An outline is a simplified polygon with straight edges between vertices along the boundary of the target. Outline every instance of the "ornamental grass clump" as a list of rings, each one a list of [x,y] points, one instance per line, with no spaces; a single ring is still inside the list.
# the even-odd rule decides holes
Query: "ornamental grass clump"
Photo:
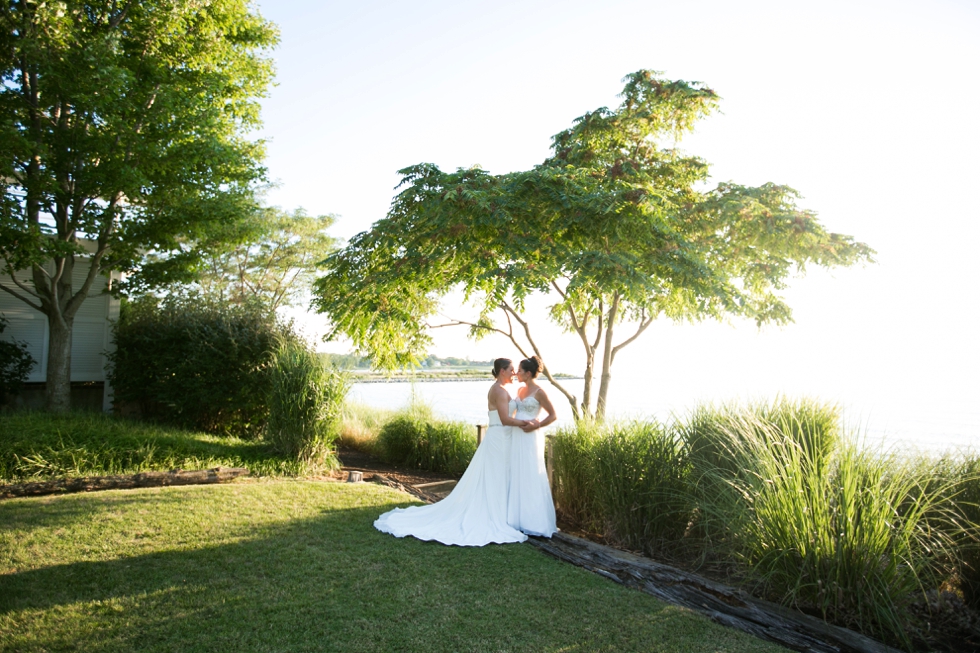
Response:
[[[443,420],[437,417],[432,408],[414,395],[408,407],[400,411],[381,428],[376,445],[383,461],[392,464],[455,475],[462,475],[476,451],[477,446],[474,429],[465,423]]]
[[[324,366],[318,356],[304,342],[291,338],[281,340],[272,366],[270,378],[269,417],[265,438],[279,454],[299,460],[315,470],[332,469],[339,466],[331,446],[337,435],[337,426],[350,382],[344,373]]]
[[[768,597],[894,644],[910,647],[917,626],[909,610],[912,599],[938,587],[948,576],[954,553],[949,535],[932,527],[932,520],[948,513],[944,501],[952,487],[923,476],[921,468],[898,456],[863,450],[856,443],[839,440],[831,447],[817,429],[791,429],[792,421],[764,419],[765,412],[757,407],[738,414],[731,408],[713,422],[713,443],[722,448],[698,457],[698,502],[705,534],[713,538],[713,551],[726,553]],[[716,455],[738,462],[739,469],[730,464],[705,464]]]
[[[576,427],[559,431],[554,440],[556,499],[563,515],[590,531],[602,533],[607,540],[628,548],[652,554],[662,554],[682,540],[692,517],[693,503],[689,486],[690,466],[683,443],[660,424],[652,421],[632,421],[607,427],[581,422]]]

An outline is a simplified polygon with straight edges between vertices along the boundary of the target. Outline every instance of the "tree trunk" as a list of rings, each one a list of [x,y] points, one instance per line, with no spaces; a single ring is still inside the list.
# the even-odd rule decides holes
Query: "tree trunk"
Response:
[[[71,367],[72,333],[73,319],[62,316],[49,314],[48,318],[49,330],[49,340],[45,394],[47,409],[53,412],[68,412],[71,407],[70,389]]]
[[[581,404],[581,409],[583,417],[589,417],[591,414],[591,406],[592,388],[594,373],[594,353],[587,353],[587,362],[584,375],[583,396]]]
[[[617,318],[619,299],[619,295],[614,295],[613,301],[610,307],[606,329],[602,362],[602,368],[599,392],[596,410],[596,420],[600,422],[604,421],[606,409],[606,404],[607,396],[611,379],[611,369],[613,354],[613,339],[615,322]]]

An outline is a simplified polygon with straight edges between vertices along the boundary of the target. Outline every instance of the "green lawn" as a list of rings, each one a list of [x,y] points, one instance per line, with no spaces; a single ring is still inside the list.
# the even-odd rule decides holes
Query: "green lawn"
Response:
[[[0,501],[0,651],[622,651],[777,651],[775,647],[548,557],[528,544],[461,548],[390,537],[374,530],[371,523],[380,512],[408,502],[405,495],[385,487],[292,480],[263,480],[223,485],[108,492]]]
[[[75,412],[61,415],[42,412],[0,412],[0,483],[41,480],[66,476],[96,476],[178,468],[191,470],[211,468],[216,466],[247,467],[253,475],[300,475],[307,471],[302,463],[274,453],[266,442],[218,436],[98,413]]]

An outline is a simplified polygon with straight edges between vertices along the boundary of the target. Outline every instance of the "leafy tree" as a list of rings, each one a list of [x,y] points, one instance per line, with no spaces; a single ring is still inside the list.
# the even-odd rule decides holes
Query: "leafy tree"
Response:
[[[47,370],[47,400],[50,410],[66,410],[69,406],[71,336],[73,320],[98,276],[110,270],[135,270],[143,252],[186,251],[186,237],[199,237],[210,225],[233,222],[254,209],[254,185],[262,176],[263,143],[245,138],[259,123],[258,97],[263,95],[274,74],[267,50],[277,42],[277,30],[241,0],[212,0],[192,3],[179,0],[62,0],[58,2],[11,0],[0,6],[0,189],[0,265],[16,286],[2,288],[47,316],[50,336]],[[12,277],[15,270],[31,270],[29,283]],[[76,266],[85,270],[80,284],[73,281]]]
[[[701,83],[665,80],[648,70],[627,75],[619,108],[592,110],[553,138],[552,156],[530,170],[495,176],[477,168],[445,172],[428,163],[404,169],[402,185],[387,216],[325,261],[326,273],[316,284],[315,306],[332,320],[332,335],[343,333],[380,366],[392,367],[413,362],[430,344],[429,327],[465,325],[475,337],[495,332],[508,336],[525,356],[533,352],[548,361],[525,313],[525,300],[534,293],[548,293],[554,299],[549,316],[581,341],[585,357],[583,397],[576,397],[543,369],[549,380],[566,396],[576,417],[604,417],[614,359],[659,317],[678,321],[746,317],[760,324],[789,322],[792,312],[779,294],[790,275],[810,265],[835,266],[870,260],[873,250],[849,237],[825,231],[812,213],[796,206],[797,193],[775,183],[753,188],[727,182],[708,189],[708,163],[676,148],[679,137],[717,107],[717,95]],[[455,319],[432,325],[443,295],[460,286],[468,299],[479,299],[481,313],[475,321]],[[601,378],[597,396],[592,387],[597,367]],[[619,332],[624,323],[632,330],[623,337]]]
[[[240,305],[255,303],[272,312],[283,305],[296,304],[309,288],[316,274],[316,263],[336,249],[338,241],[326,232],[335,222],[334,215],[309,216],[301,208],[289,213],[278,208],[261,208],[237,223],[220,225],[188,251],[167,257],[151,256],[142,267],[143,276],[137,282],[152,278],[154,284],[170,294],[201,295],[207,300]]]

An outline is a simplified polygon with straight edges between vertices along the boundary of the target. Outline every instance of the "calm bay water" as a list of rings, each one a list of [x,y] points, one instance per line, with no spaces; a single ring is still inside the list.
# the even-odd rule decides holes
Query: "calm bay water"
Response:
[[[870,394],[820,398],[841,405],[845,428],[869,445],[935,451],[957,449],[980,448],[980,411],[973,405],[934,399],[930,401],[910,401],[900,397],[877,396]],[[426,382],[355,383],[349,396],[354,401],[384,409],[397,409],[406,406],[414,393],[444,417],[473,424],[487,424],[486,396],[490,381],[442,381]],[[650,380],[635,379],[612,386],[608,414],[613,418],[636,418],[651,417],[665,422],[675,415],[684,416],[700,402],[769,399],[773,396],[741,396],[714,392],[712,396],[699,396],[688,389],[673,391]],[[571,409],[565,397],[548,383],[541,381],[557,410],[559,424],[571,423]],[[572,393],[580,397],[583,381],[579,379],[561,383]]]

